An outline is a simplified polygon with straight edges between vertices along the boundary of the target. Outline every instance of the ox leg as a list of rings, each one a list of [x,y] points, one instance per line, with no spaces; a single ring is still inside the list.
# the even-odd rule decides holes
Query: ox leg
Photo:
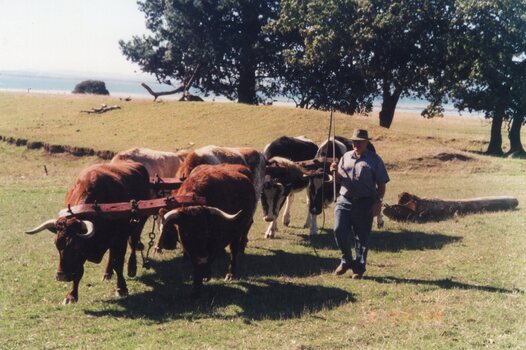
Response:
[[[113,275],[113,262],[112,258],[111,251],[110,251],[108,260],[105,267],[104,273],[102,279],[102,281],[110,281]]]
[[[129,277],[135,277],[137,272],[137,258],[136,254],[137,250],[142,250],[143,247],[140,241],[140,236],[145,223],[144,219],[139,225],[132,228],[132,233],[129,238],[130,254],[128,261],[127,269],[127,273]]]
[[[112,262],[114,270],[117,276],[117,287],[115,293],[116,297],[125,297],[128,295],[128,291],[125,279],[123,273],[125,256],[126,250],[126,246],[127,242],[124,240],[123,244],[110,248],[110,257],[112,258]]]
[[[315,235],[318,233],[317,222],[317,215],[311,214],[309,213],[308,219],[310,219],[310,235]]]
[[[287,197],[284,210],[283,219],[283,224],[288,227],[290,223],[290,209],[293,202],[294,196],[292,193]]]
[[[67,293],[65,298],[63,302],[64,305],[75,303],[78,301],[78,292],[80,281],[83,275],[83,269],[82,269],[78,278],[74,279],[72,285],[72,289]]]
[[[192,259],[193,261],[194,270],[193,279],[193,283],[191,295],[194,298],[199,297],[202,287],[203,283],[203,279],[206,277],[207,273],[210,269],[210,263],[207,257],[197,257],[196,259]]]
[[[278,231],[277,226],[277,221],[275,218],[269,225],[266,231],[265,236],[267,238],[273,238],[275,237],[275,233]]]

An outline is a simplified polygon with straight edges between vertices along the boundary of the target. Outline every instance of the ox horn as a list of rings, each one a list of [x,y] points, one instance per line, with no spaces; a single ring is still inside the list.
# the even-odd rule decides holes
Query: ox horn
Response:
[[[24,232],[27,234],[34,234],[47,229],[51,231],[52,232],[54,232],[56,225],[56,219],[49,219],[40,225],[30,230]]]
[[[218,216],[222,217],[228,220],[234,220],[242,211],[243,210],[239,210],[237,213],[233,214],[229,214],[219,209],[220,208],[206,206],[205,208],[212,214]]]
[[[328,174],[327,174],[328,178],[329,179],[324,182],[327,183],[332,183],[334,181],[334,177],[332,175]]]
[[[83,234],[77,234],[78,237],[85,238],[85,239],[90,238],[94,235],[95,231],[94,226],[92,222],[87,220],[81,220],[83,228],[87,231],[87,232]]]

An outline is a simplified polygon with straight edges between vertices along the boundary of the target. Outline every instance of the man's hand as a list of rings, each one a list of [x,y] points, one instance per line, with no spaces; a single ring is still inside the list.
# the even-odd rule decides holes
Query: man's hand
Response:
[[[381,202],[378,198],[373,205],[373,216],[376,216],[380,214],[381,213],[382,205],[382,201]]]

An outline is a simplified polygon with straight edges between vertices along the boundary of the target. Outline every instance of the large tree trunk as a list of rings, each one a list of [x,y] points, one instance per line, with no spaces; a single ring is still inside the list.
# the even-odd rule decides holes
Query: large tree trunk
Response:
[[[490,142],[487,149],[485,153],[491,155],[503,155],[502,144],[502,136],[501,132],[504,116],[504,111],[498,110],[492,120]]]
[[[513,118],[511,126],[508,135],[510,143],[510,149],[506,154],[513,155],[517,155],[521,156],[525,154],[525,151],[522,145],[520,131],[526,117],[522,116],[521,118],[517,116]]]
[[[239,80],[238,89],[238,103],[257,104],[256,89],[256,68],[257,64],[255,48],[259,33],[261,29],[259,23],[257,9],[248,2],[246,5],[241,7],[241,14],[243,17],[243,30],[247,38],[242,44],[240,55]]]
[[[387,128],[390,128],[394,117],[394,113],[396,108],[396,106],[400,97],[400,92],[396,91],[391,95],[390,90],[388,84],[384,84],[382,100],[382,108],[379,115],[380,126]]]
[[[389,218],[396,221],[412,221],[417,222],[436,221],[446,219],[458,214],[465,214],[489,211],[497,211],[513,209],[518,206],[518,200],[513,197],[485,197],[457,200],[425,199],[416,196],[403,191],[399,196],[398,204],[391,206],[386,206],[383,212]]]

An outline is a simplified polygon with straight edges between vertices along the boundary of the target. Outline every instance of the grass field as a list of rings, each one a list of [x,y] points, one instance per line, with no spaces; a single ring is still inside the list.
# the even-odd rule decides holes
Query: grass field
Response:
[[[385,201],[395,204],[399,192],[407,191],[423,197],[460,198],[509,194],[518,198],[520,205],[515,211],[472,215],[424,224],[386,222],[385,228],[373,232],[367,275],[360,282],[332,274],[339,257],[332,235],[332,208],[326,209],[322,233],[312,238],[302,226],[305,218],[305,198],[297,196],[290,228],[280,224],[276,240],[264,239],[265,225],[258,207],[246,254],[240,259],[240,280],[225,284],[226,258],[216,261],[212,278],[197,301],[189,298],[191,269],[179,250],[155,257],[152,270],[139,269],[137,278],[128,280],[129,298],[114,298],[115,281],[101,283],[103,265],[86,264],[77,305],[61,305],[70,284],[53,280],[59,258],[51,234],[46,231],[30,237],[22,232],[55,215],[61,207],[65,192],[76,174],[87,165],[102,161],[94,157],[75,157],[65,154],[47,155],[42,151],[0,143],[0,282],[0,349],[445,349],[526,349],[526,210],[526,161],[481,156],[489,137],[489,123],[476,118],[449,118],[426,120],[416,115],[397,114],[390,130],[377,127],[377,117],[352,117],[336,114],[336,134],[350,135],[355,127],[368,128],[391,174]],[[117,151],[138,145],[167,150],[208,145],[261,147],[280,135],[305,135],[319,142],[326,138],[329,113],[274,107],[256,107],[233,104],[135,101],[123,102],[109,98],[79,96],[0,93],[0,135],[53,143]],[[121,105],[123,109],[96,116],[78,112],[102,104]],[[468,160],[440,161],[439,153],[466,155]]]

